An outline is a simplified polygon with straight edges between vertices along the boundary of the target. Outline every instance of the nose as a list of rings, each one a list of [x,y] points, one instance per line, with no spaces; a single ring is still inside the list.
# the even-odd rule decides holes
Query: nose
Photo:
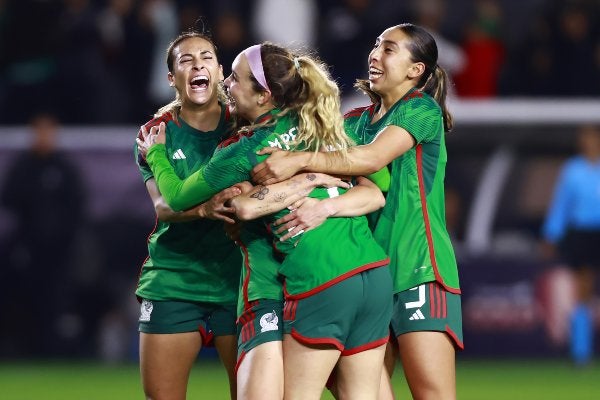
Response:
[[[223,82],[226,88],[228,89],[229,87],[231,75],[226,78],[225,79]]]
[[[369,64],[370,64],[372,60],[377,60],[379,59],[380,51],[380,46],[377,46],[373,48],[369,54],[368,59]]]

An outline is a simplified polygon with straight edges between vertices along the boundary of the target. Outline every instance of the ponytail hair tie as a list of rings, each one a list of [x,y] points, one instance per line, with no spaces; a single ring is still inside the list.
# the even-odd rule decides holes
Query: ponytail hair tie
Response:
[[[294,57],[293,60],[294,65],[297,71],[299,71],[300,67],[299,57],[298,59],[298,57]]]

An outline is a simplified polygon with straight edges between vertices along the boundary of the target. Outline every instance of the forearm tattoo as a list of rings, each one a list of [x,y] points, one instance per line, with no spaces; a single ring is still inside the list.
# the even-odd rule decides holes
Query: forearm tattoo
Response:
[[[282,192],[274,194],[274,200],[279,203],[284,202],[287,197],[287,195],[285,192]]]
[[[313,181],[316,179],[316,175],[312,173],[309,173],[306,177],[308,180]]]
[[[269,193],[269,189],[268,188],[264,186],[260,186],[258,192],[255,193],[250,196],[251,198],[255,198],[259,200],[264,200],[265,196]]]

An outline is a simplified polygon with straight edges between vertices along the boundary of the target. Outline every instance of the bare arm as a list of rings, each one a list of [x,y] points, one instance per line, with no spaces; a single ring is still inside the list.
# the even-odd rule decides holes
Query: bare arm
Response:
[[[185,222],[204,218],[209,219],[222,220],[229,223],[234,223],[234,209],[226,204],[232,198],[241,193],[240,187],[235,185],[220,192],[206,202],[184,211],[175,211],[170,208],[162,196],[153,178],[146,181],[146,187],[154,205],[155,211],[158,219],[165,222]]]
[[[266,186],[263,185],[253,186],[246,181],[242,189],[243,193],[230,201],[231,205],[235,210],[237,217],[242,220],[250,220],[279,211],[289,206],[305,196],[313,189],[319,186],[349,188],[348,184],[339,178],[319,173],[303,173],[281,182]]]
[[[302,152],[287,152],[271,148],[262,149],[260,154],[271,154],[265,161],[257,165],[252,171],[252,176],[254,181],[261,184],[271,184],[288,178],[299,171],[307,171],[354,176],[365,176],[376,172],[407,151],[415,145],[415,139],[404,129],[390,124],[381,132],[374,141],[367,145],[356,146],[349,149],[347,161],[332,152],[320,152],[316,153]]]
[[[308,231],[315,228],[325,221],[329,217],[352,217],[364,215],[377,210],[385,205],[385,199],[382,193],[376,185],[368,179],[364,177],[357,177],[358,184],[342,195],[337,197],[320,200],[307,198],[294,204],[295,210],[291,213],[275,221],[274,225],[280,225],[275,233],[289,232],[279,240],[285,240],[295,235],[299,230]]]

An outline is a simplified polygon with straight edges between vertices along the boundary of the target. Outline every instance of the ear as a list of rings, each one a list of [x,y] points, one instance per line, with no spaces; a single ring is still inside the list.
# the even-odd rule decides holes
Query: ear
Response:
[[[409,67],[408,73],[408,77],[413,79],[419,77],[424,73],[425,69],[425,64],[421,62],[416,62],[418,63],[414,63],[411,67]]]
[[[257,103],[259,106],[263,106],[271,101],[272,97],[271,92],[266,90],[262,90],[260,94],[258,95],[258,99]]]
[[[224,76],[223,69],[222,65],[219,65],[219,81],[224,81],[225,77]]]
[[[170,71],[168,74],[169,86],[174,87],[175,85],[175,79],[172,73]]]

